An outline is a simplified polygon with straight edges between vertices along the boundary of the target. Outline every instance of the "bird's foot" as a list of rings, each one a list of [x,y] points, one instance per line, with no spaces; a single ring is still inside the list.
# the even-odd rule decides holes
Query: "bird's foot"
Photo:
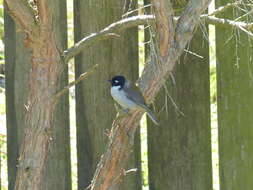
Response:
[[[131,111],[129,109],[120,107],[118,104],[115,104],[115,107],[118,114],[116,115],[120,116],[124,116],[124,115],[129,113]]]

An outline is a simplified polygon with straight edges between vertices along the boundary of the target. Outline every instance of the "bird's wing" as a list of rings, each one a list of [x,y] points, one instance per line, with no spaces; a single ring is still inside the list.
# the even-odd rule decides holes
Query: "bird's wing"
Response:
[[[136,103],[140,105],[142,105],[146,106],[146,104],[143,96],[138,87],[134,84],[128,84],[128,87],[126,88],[124,88],[124,90],[126,93],[127,97]]]
[[[144,97],[143,96],[138,87],[134,84],[130,85],[128,82],[127,87],[128,88],[124,88],[124,91],[126,91],[126,95],[129,99],[133,101],[143,109],[147,112],[147,114],[153,122],[157,125],[159,125],[159,123],[156,117],[146,104],[145,101]]]

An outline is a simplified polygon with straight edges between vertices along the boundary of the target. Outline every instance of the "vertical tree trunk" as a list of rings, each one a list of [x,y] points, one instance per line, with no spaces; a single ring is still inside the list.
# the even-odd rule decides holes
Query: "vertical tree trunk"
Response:
[[[37,31],[36,38],[28,39],[20,31],[16,34],[15,25],[7,15],[5,17],[6,57],[7,97],[7,114],[8,140],[8,153],[9,187],[10,190],[14,189],[14,183],[16,177],[16,184],[15,189],[46,189],[46,190],[59,188],[68,190],[71,189],[70,160],[69,131],[68,95],[62,97],[55,109],[55,101],[52,97],[55,92],[67,84],[67,69],[62,74],[63,68],[63,64],[60,58],[60,52],[66,48],[67,41],[66,14],[66,2],[57,0],[47,5],[55,11],[52,13],[48,12],[48,17],[52,16],[54,21],[47,23],[52,26]],[[53,111],[55,111],[54,117],[51,116]],[[28,42],[24,47],[24,41]],[[44,168],[46,168],[44,176],[43,175]],[[49,155],[49,145],[51,150]],[[21,141],[23,143],[20,149]],[[28,74],[30,72],[29,81]],[[47,161],[49,157],[50,161]]]
[[[220,188],[222,190],[239,190],[237,189],[251,190],[253,186],[252,177],[253,179],[253,130],[252,126],[253,120],[252,114],[253,104],[252,72],[253,68],[252,61],[253,50],[252,46],[253,44],[252,39],[242,32],[235,30],[216,27],[217,71],[217,83],[218,105],[218,116],[219,148]],[[222,16],[232,19],[237,18],[241,11],[229,9]],[[217,6],[225,5],[228,1],[216,1]],[[244,21],[251,22],[247,17],[246,16]]]
[[[76,88],[77,137],[78,165],[78,187],[80,190],[86,188],[91,182],[91,180],[101,156],[105,151],[106,145],[108,142],[108,137],[106,134],[111,127],[113,119],[116,114],[113,102],[110,93],[110,84],[106,81],[114,75],[122,74],[134,81],[138,78],[138,36],[137,27],[121,33],[118,39],[106,41],[93,46],[88,49],[81,55],[76,57],[75,61],[76,77],[77,77],[95,64],[100,64],[99,69],[89,78],[82,83],[78,84]],[[132,2],[130,6],[129,1],[113,0],[115,1],[94,0],[96,1],[74,0],[75,28],[75,42],[87,35],[96,32],[100,30],[111,23],[121,19],[121,15],[127,10],[136,8],[136,2]],[[138,168],[137,173],[131,173],[126,178],[125,189],[141,189],[140,152],[139,132],[136,136],[135,154],[128,168]]]
[[[30,54],[24,46],[23,43],[24,37],[23,33],[16,33],[16,28],[15,24],[9,15],[5,11],[4,15],[5,23],[5,63],[6,75],[5,73],[6,81],[6,105],[7,127],[7,144],[8,166],[8,189],[13,190],[14,188],[18,162],[17,161],[20,145],[22,141],[22,137],[25,126],[25,106],[24,106],[27,102],[28,88],[28,84],[29,60]]]
[[[70,152],[70,148],[69,113],[69,94],[67,93],[61,97],[57,105],[54,113],[53,128],[53,141],[50,152],[49,157],[49,161],[46,170],[45,177],[45,181],[43,182],[42,189],[45,190],[61,189],[62,190],[71,190],[71,171]],[[55,29],[54,31],[59,45],[60,51],[67,49],[67,17],[66,0],[54,0],[52,4],[54,12],[54,19],[53,26]],[[68,84],[68,68],[66,65],[63,72],[59,80],[59,85],[58,90],[61,89]]]
[[[191,190],[212,190],[211,148],[210,111],[209,76],[209,62],[208,43],[202,34],[202,31],[198,30],[193,37],[189,50],[203,57],[202,59],[190,53],[186,53],[181,56],[180,63],[176,65],[173,75],[166,83],[165,88],[159,92],[155,102],[155,109],[159,112],[158,117],[160,123],[159,127],[155,127],[152,122],[148,120],[148,156],[149,180],[150,190],[180,190],[184,189]]]

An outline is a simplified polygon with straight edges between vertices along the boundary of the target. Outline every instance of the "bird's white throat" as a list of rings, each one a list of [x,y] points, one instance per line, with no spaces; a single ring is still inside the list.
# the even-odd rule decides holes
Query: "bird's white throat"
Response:
[[[128,98],[123,89],[121,91],[120,88],[122,87],[118,86],[115,86],[111,87],[111,94],[114,100],[124,108],[131,109],[137,108],[135,107],[138,105]]]
[[[122,91],[124,90],[120,90],[121,86],[112,86],[111,89],[111,94],[114,100],[118,102],[118,100],[119,102],[121,98],[122,100],[122,96],[125,96],[124,92]]]

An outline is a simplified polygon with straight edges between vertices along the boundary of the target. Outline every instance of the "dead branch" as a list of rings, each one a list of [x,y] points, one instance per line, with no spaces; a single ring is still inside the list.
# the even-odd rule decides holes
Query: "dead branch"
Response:
[[[130,17],[128,16],[131,15],[133,13],[135,13],[139,11],[140,10],[144,9],[148,7],[151,7],[153,5],[149,4],[148,5],[142,6],[136,9],[129,11],[122,15],[122,18]]]
[[[130,115],[123,117],[118,117],[114,122],[111,130],[109,146],[106,152],[101,159],[99,163],[92,182],[91,185],[91,190],[113,190],[118,189],[118,185],[121,183],[123,176],[123,172],[131,152],[135,132],[140,119],[143,114],[139,111],[135,111]],[[150,103],[154,98],[174,67],[175,63],[184,50],[185,46],[193,36],[193,32],[199,21],[200,14],[206,9],[210,0],[191,0],[188,4],[185,10],[179,20],[176,29],[174,37],[173,44],[170,44],[166,47],[172,47],[166,51],[168,51],[167,56],[163,58],[161,64],[151,63],[146,65],[143,73],[138,83],[148,103]],[[168,18],[168,22],[169,31],[173,31],[169,24],[170,20]],[[164,0],[160,0],[163,4]],[[169,15],[173,15],[170,12]]]
[[[33,12],[31,10],[24,1],[16,0],[4,0],[5,4],[5,8],[6,8],[9,14],[10,14],[17,24],[21,25],[20,26],[24,31],[26,33],[31,36],[33,35],[32,30],[34,30],[38,27],[34,18]]]
[[[115,33],[124,30],[124,29],[139,26],[137,25],[147,24],[147,22],[151,22],[154,20],[154,16],[150,15],[143,15],[139,16],[135,16],[123,19],[108,26],[102,30],[96,33],[94,33],[82,39],[73,46],[63,52],[63,58],[66,64],[71,58],[72,58],[78,54],[86,47],[91,45],[96,42],[110,38],[116,36],[112,33]]]
[[[232,7],[235,7],[242,4],[242,3],[238,1],[239,2],[227,3],[226,5],[222,6],[219,7],[212,12],[213,13],[207,14],[210,16],[216,15],[224,12],[228,9]]]
[[[253,4],[246,4],[241,1],[237,1],[232,3],[227,3],[226,5],[218,7],[219,8],[215,9],[212,13],[208,14],[208,16],[211,16],[223,13],[228,9],[234,7],[238,7],[240,5],[252,7],[253,5]]]
[[[236,28],[241,30],[245,32],[252,37],[253,37],[253,34],[249,31],[251,31],[253,27],[253,23],[252,22],[250,23],[243,22],[230,20],[228,19],[218,18],[214,16],[209,16],[206,14],[204,14],[200,16],[206,23],[216,25],[214,26],[229,27]]]
[[[53,97],[56,101],[57,101],[59,97],[60,97],[66,93],[67,93],[70,88],[74,86],[80,82],[85,79],[93,73],[94,73],[97,68],[99,65],[97,64],[95,65],[86,72],[81,74],[77,79],[71,82],[61,90],[56,93]]]

